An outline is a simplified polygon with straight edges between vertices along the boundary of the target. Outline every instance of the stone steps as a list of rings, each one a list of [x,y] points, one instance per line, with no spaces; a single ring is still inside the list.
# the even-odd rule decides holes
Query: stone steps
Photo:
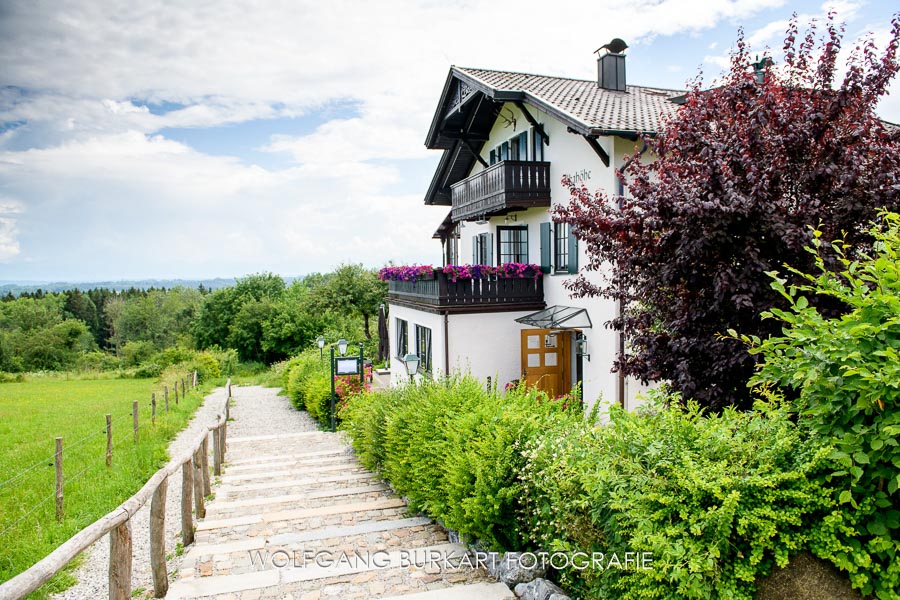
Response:
[[[217,597],[226,594],[239,594],[242,599],[247,591],[259,591],[262,596],[275,589],[279,593],[305,594],[309,597],[362,598],[395,597],[409,592],[428,593],[444,590],[457,583],[468,583],[472,577],[466,568],[458,569],[451,566],[467,553],[465,548],[454,543],[341,558],[336,556],[316,562],[302,557],[276,567],[272,556],[268,557],[264,568],[246,573],[204,576],[205,571],[201,570],[198,576],[183,576],[169,587],[168,599]],[[505,585],[502,590],[495,585],[481,585],[471,588],[474,597],[465,593],[466,585],[454,590],[456,595],[434,597],[467,600],[478,598],[488,600],[512,598]]]
[[[483,569],[473,569],[470,562],[456,566],[447,560],[465,556],[465,548],[448,542],[446,531],[427,518],[410,514],[404,501],[394,496],[390,488],[360,465],[341,434],[313,431],[256,435],[246,426],[241,435],[228,438],[227,462],[214,488],[214,499],[208,503],[206,517],[197,522],[194,544],[185,549],[177,580],[171,584],[167,598],[216,598],[220,600],[257,600],[271,598],[302,600],[340,600],[356,598],[381,598],[417,600],[506,600],[515,598],[506,586],[492,581]]]

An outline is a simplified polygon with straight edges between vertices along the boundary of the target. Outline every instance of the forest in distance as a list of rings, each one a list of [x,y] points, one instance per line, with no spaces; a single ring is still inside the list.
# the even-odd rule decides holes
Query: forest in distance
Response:
[[[196,288],[181,287],[116,290],[99,287],[86,290],[73,289],[47,293],[39,290],[15,296],[8,292],[0,302],[0,371],[6,375],[42,371],[121,371],[125,376],[156,377],[167,365],[180,361],[179,352],[203,350],[230,351],[243,366],[261,368],[307,349],[318,336],[362,342],[374,348],[372,319],[387,296],[386,284],[377,278],[376,272],[359,264],[343,264],[331,272],[312,274],[289,282],[274,273],[256,273],[236,280],[233,286],[211,290],[201,284]]]

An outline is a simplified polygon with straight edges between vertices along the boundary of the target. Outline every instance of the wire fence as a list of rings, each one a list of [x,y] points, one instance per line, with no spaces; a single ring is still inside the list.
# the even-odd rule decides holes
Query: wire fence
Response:
[[[145,432],[169,425],[169,417],[181,413],[185,405],[160,404],[158,399],[164,395],[157,393],[156,411],[152,407],[155,401],[139,402],[137,427],[133,426],[135,417],[132,405],[127,412],[110,418],[108,427],[104,417],[102,428],[86,435],[73,442],[61,444],[60,463],[57,464],[57,452],[20,470],[0,483],[0,492],[8,495],[10,486],[18,484],[26,490],[19,496],[24,496],[45,486],[53,486],[52,491],[33,500],[28,499],[29,509],[9,524],[0,524],[0,539],[11,533],[53,499],[57,500],[56,521],[62,521],[64,501],[66,488],[93,470],[109,473],[118,461],[110,459],[124,451],[122,447],[131,441],[137,453],[140,446],[140,439]],[[35,479],[35,472],[42,468],[55,467],[55,475],[47,478],[45,472],[39,482],[31,486],[24,485]],[[88,443],[105,436],[107,442],[93,447]],[[188,382],[188,392],[196,387],[189,376],[183,380]],[[38,515],[37,523],[41,524],[43,518],[50,519],[49,515]],[[69,474],[63,469],[79,468],[74,474]],[[129,425],[122,429],[123,421]],[[149,413],[143,409],[151,406]]]

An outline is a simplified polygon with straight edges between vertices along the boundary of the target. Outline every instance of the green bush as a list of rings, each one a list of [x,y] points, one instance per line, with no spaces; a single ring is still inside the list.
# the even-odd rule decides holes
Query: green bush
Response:
[[[778,401],[758,404],[755,412],[724,411],[721,415],[704,415],[693,402],[685,408],[662,408],[679,401],[657,390],[655,408],[636,414],[613,408],[605,426],[583,418],[578,402],[552,401],[542,393],[520,387],[501,395],[468,376],[352,397],[341,416],[362,464],[382,474],[416,508],[495,549],[614,553],[623,560],[627,551],[652,553],[652,569],[572,569],[556,574],[579,597],[654,598],[752,598],[758,577],[787,562],[790,555],[813,546],[818,539],[832,539],[841,525],[831,517],[835,504],[814,479],[831,449],[805,437]]]
[[[195,351],[183,346],[174,346],[165,349],[157,353],[153,356],[152,361],[164,368],[170,365],[190,361],[196,353]],[[125,345],[131,344],[131,341]]]
[[[317,372],[312,372],[305,379],[302,385],[303,389],[304,407],[311,417],[317,421],[324,427],[330,427],[330,415],[331,384],[329,379],[329,375]]]
[[[818,272],[809,275],[787,267],[808,283],[785,288],[784,281],[773,274],[773,287],[789,301],[789,309],[764,312],[763,318],[777,318],[785,324],[783,335],[763,340],[742,336],[764,360],[760,373],[751,383],[759,385],[779,385],[799,391],[796,407],[800,422],[819,443],[833,445],[828,468],[819,476],[820,483],[844,509],[831,517],[837,532],[834,536],[823,535],[812,550],[850,574],[851,582],[864,593],[884,598],[899,598],[900,576],[900,452],[900,328],[900,215],[885,212],[869,232],[875,240],[872,254],[856,254],[842,242],[829,245],[838,262],[834,267],[825,261],[820,232],[816,231],[812,249]],[[806,296],[837,300],[845,309],[841,317],[825,318]]]
[[[571,570],[563,576],[569,586],[589,597],[646,598],[753,598],[757,577],[769,573],[773,565],[785,566],[790,555],[804,549],[816,535],[820,520],[835,506],[811,475],[821,468],[830,449],[806,440],[785,409],[758,403],[755,413],[725,409],[720,415],[704,415],[693,401],[680,408],[677,399],[655,393],[661,400],[654,409],[631,413],[612,407],[609,425],[581,428],[564,435],[552,431],[533,441],[526,451],[529,461],[523,472],[523,486],[528,498],[527,525],[537,546],[570,551],[600,551],[624,556],[626,552],[652,552],[652,569],[599,569]]]
[[[156,352],[156,348],[152,341],[128,341],[121,346],[121,355],[123,363],[126,367],[135,367],[153,357]]]
[[[330,397],[331,391],[330,372],[327,360],[321,359],[318,349],[306,351],[288,361],[280,369],[283,373],[283,388],[294,406],[301,410],[305,410],[324,427],[330,427]]]
[[[467,376],[351,397],[341,416],[363,464],[382,473],[399,493],[408,497],[412,506],[440,519],[446,526],[477,538],[494,548],[517,549],[522,541],[517,523],[521,494],[517,478],[525,459],[518,449],[541,431],[571,427],[581,421],[581,409],[575,405],[563,409],[563,401],[553,401],[541,392],[517,388],[504,395],[485,389],[483,383]]]
[[[79,359],[78,367],[82,370],[95,371],[114,371],[122,366],[122,361],[114,355],[107,352],[97,351],[84,353]]]

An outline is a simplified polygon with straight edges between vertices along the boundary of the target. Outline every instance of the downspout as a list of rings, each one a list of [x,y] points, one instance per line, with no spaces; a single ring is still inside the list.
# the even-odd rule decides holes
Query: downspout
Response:
[[[444,343],[445,359],[444,363],[445,369],[445,377],[449,377],[450,373],[449,372],[450,363],[449,350],[449,321],[448,312],[444,310],[443,314],[444,320]]]
[[[625,374],[620,368],[618,372],[617,392],[619,403],[623,410],[626,409],[625,382]],[[623,357],[625,352],[625,341],[624,332],[620,332],[619,335],[619,358]],[[617,318],[622,319],[625,311],[624,300],[620,299],[617,305]],[[620,173],[634,160],[631,156],[624,164],[620,172],[619,179],[623,187],[623,196],[624,192],[625,181],[624,176]],[[644,138],[639,154],[640,157],[645,153],[648,146]],[[621,209],[622,205],[620,194],[619,208]]]

